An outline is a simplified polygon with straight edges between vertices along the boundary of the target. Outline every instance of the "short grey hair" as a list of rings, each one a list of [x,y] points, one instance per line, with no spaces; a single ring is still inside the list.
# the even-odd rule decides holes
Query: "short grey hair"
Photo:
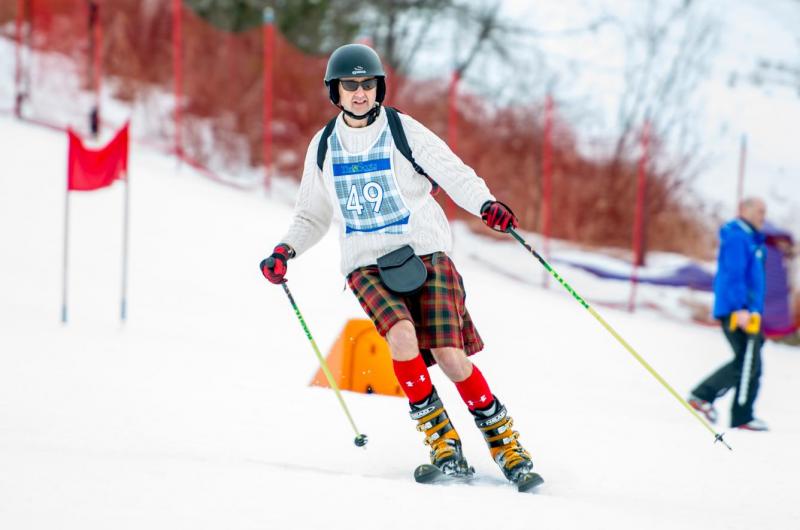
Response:
[[[751,195],[751,196],[743,198],[739,204],[739,211],[748,210],[760,204],[766,207],[767,203],[762,198]]]
[[[759,197],[753,196],[748,196],[741,200],[739,204],[739,209],[751,208],[759,204],[765,204],[764,200]]]

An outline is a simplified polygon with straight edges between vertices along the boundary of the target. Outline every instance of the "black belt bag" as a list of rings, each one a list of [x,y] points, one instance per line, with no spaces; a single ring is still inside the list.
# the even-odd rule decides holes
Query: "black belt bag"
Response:
[[[421,258],[415,254],[412,246],[407,245],[378,258],[377,263],[380,277],[386,287],[395,294],[406,296],[413,295],[419,291],[427,279],[427,270]]]

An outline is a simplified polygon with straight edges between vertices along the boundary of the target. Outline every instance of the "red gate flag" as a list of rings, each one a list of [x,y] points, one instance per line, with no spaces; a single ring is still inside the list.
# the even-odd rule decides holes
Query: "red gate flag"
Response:
[[[68,180],[67,189],[71,191],[89,191],[108,186],[127,172],[128,160],[128,132],[129,124],[126,123],[106,146],[98,150],[86,148],[81,139],[73,130],[68,129],[69,141]]]

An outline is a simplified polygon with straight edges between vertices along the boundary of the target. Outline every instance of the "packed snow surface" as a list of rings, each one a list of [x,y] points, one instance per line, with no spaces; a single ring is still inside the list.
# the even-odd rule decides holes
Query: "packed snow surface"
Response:
[[[520,494],[504,481],[452,385],[435,369],[431,372],[479,476],[471,485],[421,486],[412,481],[413,467],[426,461],[427,452],[400,398],[344,392],[357,426],[371,440],[363,450],[353,446],[354,434],[332,391],[307,386],[319,364],[282,290],[264,281],[256,266],[285,230],[292,207],[259,193],[234,190],[204,180],[171,159],[133,146],[130,173],[130,259],[127,324],[119,323],[123,184],[91,193],[70,193],[69,324],[60,324],[62,245],[64,232],[66,136],[0,117],[0,263],[0,527],[10,529],[265,529],[437,528],[656,529],[787,529],[800,527],[797,487],[800,408],[797,392],[800,351],[771,343],[765,347],[765,370],[757,411],[773,427],[769,433],[730,431],[725,437],[735,450],[728,451],[627,353],[579,304],[556,284],[541,288],[541,266],[514,241],[495,241],[456,227],[454,258],[468,289],[468,306],[487,346],[474,359],[512,416],[546,483],[534,494]],[[683,396],[705,374],[730,358],[720,331],[651,313],[630,313],[599,307],[605,317]],[[339,275],[335,229],[319,245],[289,265],[289,285],[318,345],[326,354],[347,320],[364,316]],[[587,299],[616,289],[619,299],[627,297],[626,283],[602,282],[567,268],[559,272]],[[719,402],[724,431],[730,397]],[[502,269],[490,266],[501,255]]]

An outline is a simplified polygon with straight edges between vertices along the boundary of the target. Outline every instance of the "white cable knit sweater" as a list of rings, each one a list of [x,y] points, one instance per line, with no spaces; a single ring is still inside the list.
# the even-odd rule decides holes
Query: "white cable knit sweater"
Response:
[[[419,256],[439,251],[449,252],[452,245],[452,238],[445,214],[430,194],[431,184],[426,178],[415,171],[409,161],[394,147],[392,158],[397,184],[404,201],[411,213],[407,232],[403,234],[389,234],[377,232],[363,232],[346,234],[341,208],[333,184],[332,155],[329,149],[321,172],[316,164],[317,148],[322,132],[322,128],[311,141],[306,155],[303,175],[291,224],[281,241],[291,246],[299,256],[319,241],[328,230],[334,215],[339,219],[339,236],[341,252],[341,272],[346,275],[357,268],[376,263],[377,258],[409,243]],[[483,180],[454,154],[445,142],[420,123],[407,115],[399,114],[415,160],[448,194],[461,208],[476,215],[486,201],[495,200]],[[354,128],[345,124],[342,112],[337,119],[336,133],[344,149],[350,153],[360,153],[369,149],[387,124],[386,112],[381,112],[375,122],[363,128]]]

